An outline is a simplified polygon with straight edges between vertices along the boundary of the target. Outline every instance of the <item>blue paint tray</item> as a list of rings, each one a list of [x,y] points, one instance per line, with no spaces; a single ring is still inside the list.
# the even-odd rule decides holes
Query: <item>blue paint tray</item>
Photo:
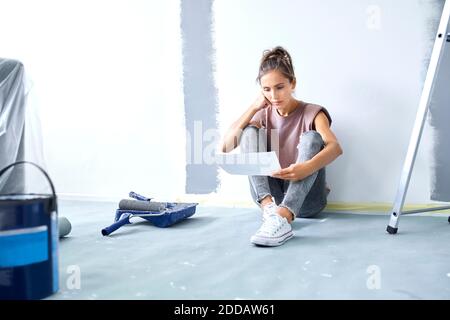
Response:
[[[124,225],[133,223],[129,220],[134,217],[138,217],[146,220],[153,224],[155,227],[165,228],[177,223],[190,217],[195,214],[197,203],[188,203],[166,202],[164,211],[160,212],[119,209],[116,210],[114,222],[111,226],[102,229],[102,234],[105,236],[110,234]],[[131,191],[130,196],[131,197],[141,201],[151,201],[151,198],[146,198]]]

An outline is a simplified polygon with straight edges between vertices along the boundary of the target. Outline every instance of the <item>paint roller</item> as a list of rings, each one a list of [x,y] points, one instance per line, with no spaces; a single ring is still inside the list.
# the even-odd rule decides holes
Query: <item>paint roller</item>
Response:
[[[136,200],[124,199],[119,202],[119,209],[122,210],[131,210],[142,211],[159,212],[163,212],[168,206],[166,202],[162,202],[146,201]]]
[[[127,224],[132,224],[131,219],[135,217],[140,217],[150,222],[154,225],[158,227],[164,228],[186,219],[194,214],[198,203],[187,203],[161,202],[151,201],[152,199],[138,194],[134,192],[130,192],[129,197],[137,200],[124,199],[119,202],[119,209],[116,210],[115,222],[111,225],[101,230],[102,235],[105,236],[109,235],[116,230]]]
[[[130,218],[139,217],[143,218],[164,215],[171,206],[165,202],[157,202],[146,200],[138,200],[122,199],[119,203],[119,210],[126,211],[131,211],[123,213],[115,223],[108,227],[104,228],[101,232],[104,237],[110,234],[121,227],[126,224],[131,224]]]

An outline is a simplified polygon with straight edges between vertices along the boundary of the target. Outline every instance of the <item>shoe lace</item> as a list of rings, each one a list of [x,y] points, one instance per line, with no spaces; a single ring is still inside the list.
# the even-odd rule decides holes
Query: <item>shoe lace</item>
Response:
[[[260,232],[271,234],[276,233],[283,225],[283,220],[278,214],[274,213],[275,214],[269,214],[266,218],[260,229]]]
[[[263,218],[273,214],[277,214],[276,213],[277,206],[274,203],[270,203],[264,207],[263,214]]]

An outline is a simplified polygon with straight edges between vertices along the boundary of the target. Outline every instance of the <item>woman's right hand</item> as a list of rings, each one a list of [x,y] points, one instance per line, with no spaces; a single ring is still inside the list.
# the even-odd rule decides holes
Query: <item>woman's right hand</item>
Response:
[[[252,105],[255,111],[257,112],[261,110],[266,108],[271,105],[270,101],[266,98],[262,92],[261,92]]]

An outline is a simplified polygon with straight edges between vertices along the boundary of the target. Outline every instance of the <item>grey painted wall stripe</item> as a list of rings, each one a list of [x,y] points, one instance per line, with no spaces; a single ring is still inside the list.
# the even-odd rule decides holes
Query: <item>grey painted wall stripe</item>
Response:
[[[189,141],[186,147],[186,181],[185,192],[189,194],[206,194],[216,191],[219,184],[218,171],[217,165],[204,163],[202,155],[209,141],[203,141],[203,135],[205,131],[218,128],[217,123],[217,91],[214,81],[214,57],[212,33],[212,10],[213,0],[181,0],[181,31],[182,35],[184,100],[186,128]]]
[[[444,57],[439,69],[432,96],[428,116],[428,122],[431,128],[433,138],[432,145],[430,185],[430,199],[434,201],[450,201],[450,144],[448,138],[450,135],[450,128],[448,125],[448,119],[450,119],[450,92],[448,88],[450,81],[450,46],[447,44]],[[428,68],[436,35],[442,14],[445,0],[425,0],[422,5],[431,7],[431,15],[427,23],[426,29],[428,42],[426,45],[426,51],[422,71],[422,82],[424,82]]]
[[[450,201],[450,132],[449,120],[450,118],[450,92],[449,88],[450,84],[450,43],[446,43],[443,59],[440,66],[431,101],[430,108],[429,122],[433,132],[433,160],[431,174],[431,184],[430,188],[431,194],[430,199],[436,201]],[[436,17],[441,17],[444,1],[440,0],[435,0],[433,8]],[[437,25],[435,26],[433,38],[436,36]]]

